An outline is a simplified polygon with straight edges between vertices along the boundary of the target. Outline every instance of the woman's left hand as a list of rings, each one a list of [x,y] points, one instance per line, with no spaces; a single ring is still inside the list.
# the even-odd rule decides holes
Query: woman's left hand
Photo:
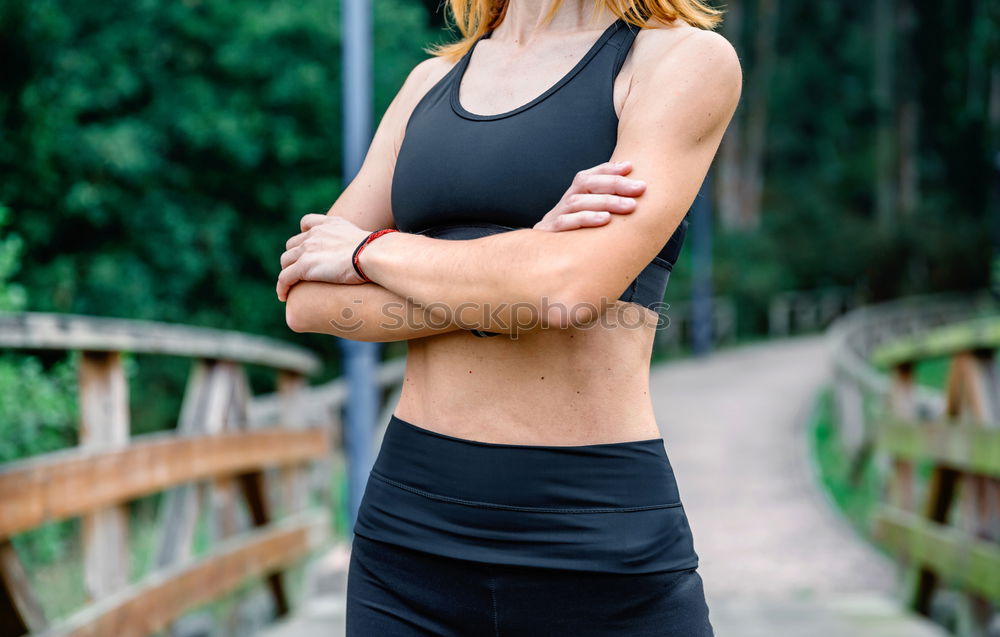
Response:
[[[308,281],[344,284],[359,284],[365,282],[356,274],[352,263],[353,251],[370,233],[341,217],[323,214],[307,214],[301,220],[301,233],[290,238],[286,244],[286,250],[281,257],[282,270],[278,278],[276,291],[280,301],[285,302],[290,288],[300,281]]]

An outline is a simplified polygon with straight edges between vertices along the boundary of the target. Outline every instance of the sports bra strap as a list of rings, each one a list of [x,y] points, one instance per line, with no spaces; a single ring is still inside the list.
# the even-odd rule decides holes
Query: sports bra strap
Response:
[[[632,44],[640,29],[640,27],[630,24],[623,19],[619,19],[620,27],[613,37],[609,40],[618,50],[613,66],[613,77],[617,76],[631,47]]]

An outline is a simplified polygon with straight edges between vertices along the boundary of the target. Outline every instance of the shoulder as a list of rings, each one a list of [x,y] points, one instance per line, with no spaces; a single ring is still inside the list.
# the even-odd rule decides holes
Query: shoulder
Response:
[[[419,97],[453,68],[455,63],[449,61],[440,56],[432,56],[421,61],[412,68],[404,82],[402,90],[415,94]]]
[[[399,119],[401,124],[408,118],[410,113],[416,105],[435,83],[436,83],[455,65],[440,57],[434,56],[423,60],[415,65],[409,72],[402,85],[397,92],[387,113],[395,115]]]
[[[721,35],[681,23],[654,26],[651,22],[637,34],[627,63],[630,68],[629,88],[621,111],[620,132],[631,126],[643,130],[679,131],[694,140],[708,139],[727,125],[738,104],[742,89],[742,73],[738,57],[732,45]]]
[[[423,60],[413,66],[388,106],[380,122],[379,129],[390,131],[393,142],[393,152],[397,154],[401,146],[405,133],[406,125],[416,106],[428,91],[453,65],[442,59],[435,56]]]
[[[651,22],[637,35],[634,45],[632,71],[634,87],[644,84],[652,85],[682,87],[687,86],[696,87],[700,90],[718,94],[721,99],[738,99],[742,84],[742,70],[738,55],[731,43],[720,34],[681,23],[666,25]]]

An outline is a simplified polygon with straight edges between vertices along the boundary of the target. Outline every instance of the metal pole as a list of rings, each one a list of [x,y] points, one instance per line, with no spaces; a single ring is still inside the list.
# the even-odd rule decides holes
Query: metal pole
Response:
[[[343,159],[345,186],[359,171],[371,140],[373,128],[372,47],[372,11],[370,0],[344,0],[342,7],[342,50],[343,54],[342,93],[344,118],[343,123]]]
[[[380,399],[376,376],[378,361],[378,344],[339,339],[341,347],[344,374],[348,390],[348,398],[345,404],[344,423],[344,440],[347,463],[348,499],[351,529],[356,521],[357,514],[374,458],[374,435]]]
[[[713,346],[712,233],[711,171],[709,171],[690,210],[691,220],[692,266],[692,349],[695,356],[704,356],[711,352]]]
[[[342,5],[343,113],[343,182],[345,186],[351,182],[359,171],[370,143],[373,129],[372,68],[372,11],[370,0],[344,0]],[[343,362],[342,369],[348,389],[344,418],[344,433],[347,462],[350,523],[353,528],[374,455],[373,434],[378,414],[379,399],[376,372],[379,355],[378,344],[339,339]]]

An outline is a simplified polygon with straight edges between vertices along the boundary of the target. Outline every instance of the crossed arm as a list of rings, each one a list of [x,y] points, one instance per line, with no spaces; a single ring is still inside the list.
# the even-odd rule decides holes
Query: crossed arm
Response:
[[[372,287],[364,304],[378,312],[375,300],[393,303],[423,319],[424,329],[406,333],[407,339],[463,327],[500,331],[524,330],[526,326],[562,328],[587,324],[596,318],[604,304],[615,299],[662,248],[694,200],[738,101],[741,84],[740,64],[730,44],[714,33],[697,32],[672,47],[668,54],[636,75],[621,114],[618,141],[611,160],[628,160],[634,166],[629,176],[647,182],[630,215],[617,215],[606,225],[561,232],[523,229],[466,241],[439,240],[407,233],[391,233],[370,244],[361,254],[360,267],[377,285],[338,286],[346,288]],[[353,302],[358,293],[352,290],[323,295],[308,293],[308,307],[291,308],[293,298],[312,288],[299,281],[289,296],[289,322],[293,329],[312,326],[300,317],[322,315],[326,319]],[[330,263],[339,263],[336,274],[327,278],[344,284],[359,281],[348,267],[350,254],[367,227],[343,219],[342,245],[331,247]],[[389,220],[380,220],[378,227],[391,227]],[[349,339],[365,336],[346,334]]]
[[[366,283],[354,285],[315,280],[300,280],[289,288],[286,298],[286,322],[293,331],[324,333],[356,340],[377,341],[407,340],[458,329],[456,325],[434,323],[431,316],[411,301],[374,283]],[[370,231],[394,226],[389,198],[392,175],[393,157],[397,154],[408,113],[421,96],[421,88],[433,72],[433,58],[420,63],[413,69],[385,112],[376,130],[362,166],[326,214],[349,222],[359,228]],[[411,318],[395,329],[387,328],[384,308]]]

